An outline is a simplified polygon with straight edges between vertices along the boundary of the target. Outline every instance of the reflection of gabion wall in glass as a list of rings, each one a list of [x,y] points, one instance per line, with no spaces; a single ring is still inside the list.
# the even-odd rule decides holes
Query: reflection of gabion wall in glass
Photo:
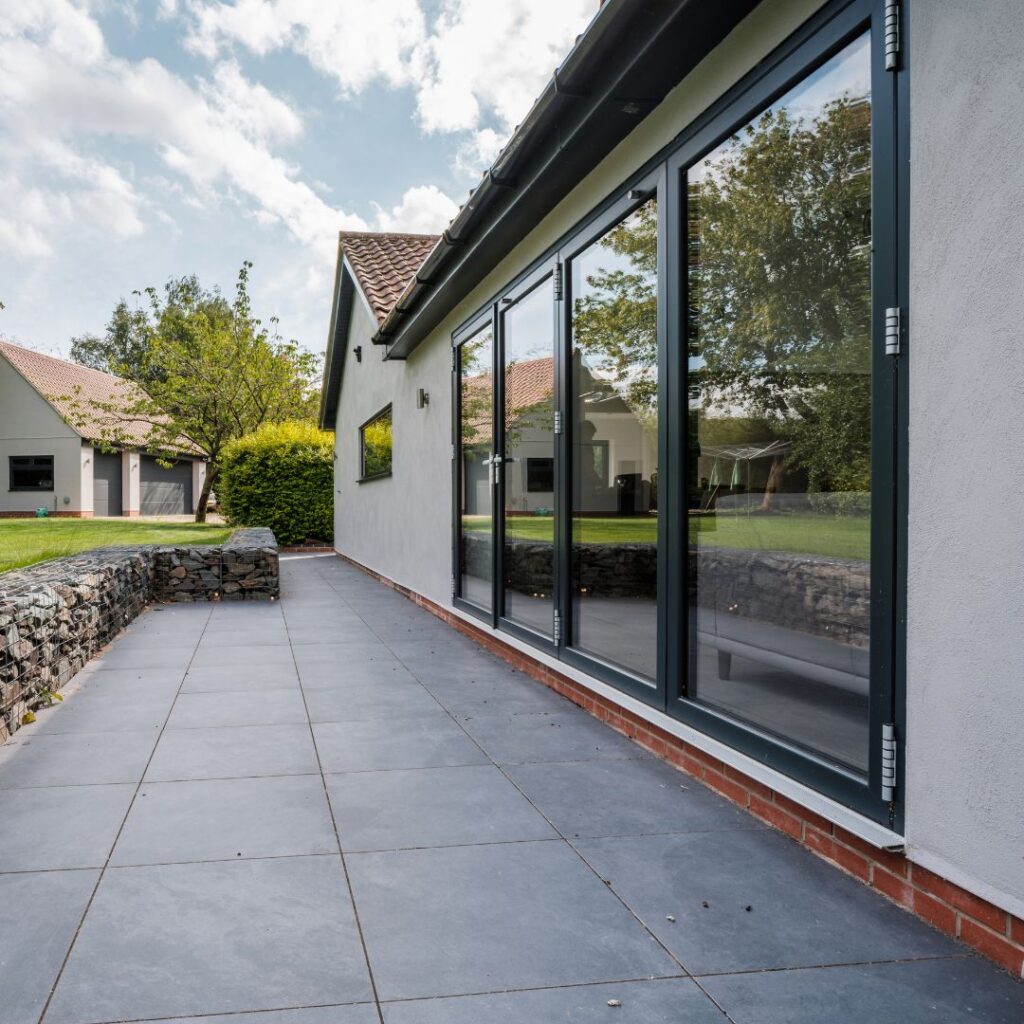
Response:
[[[706,547],[690,552],[690,586],[694,587],[699,579],[701,607],[835,640],[861,649],[868,646],[870,607],[870,571],[868,562],[752,549]],[[595,597],[655,599],[657,548],[653,543],[579,544],[573,550],[574,583]],[[505,577],[508,585],[521,592],[551,590],[553,548],[536,542],[512,540],[505,549]],[[464,570],[480,578],[490,578],[490,540],[468,534],[463,537]]]
[[[151,601],[264,600],[279,597],[278,555],[272,531],[263,529],[237,530],[223,547],[182,549],[147,546],[95,550],[0,575],[0,743],[16,731],[26,713],[47,699],[46,694],[59,689]]]

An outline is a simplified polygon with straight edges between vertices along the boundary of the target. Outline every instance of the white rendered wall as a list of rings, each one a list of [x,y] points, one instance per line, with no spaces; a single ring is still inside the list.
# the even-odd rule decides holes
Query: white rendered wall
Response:
[[[122,513],[126,516],[140,516],[141,500],[140,454],[138,451],[122,450]]]
[[[207,472],[207,463],[200,459],[192,461],[192,513],[196,512],[198,508],[203,486],[205,483]]]
[[[1024,132],[1020,129],[1024,86],[1024,12],[1018,0],[965,4],[956,0],[928,0],[910,9],[911,160],[910,433],[906,834],[911,857],[1019,915],[1024,914],[1024,345]]]
[[[95,467],[93,446],[82,445],[80,449],[80,489],[77,507],[84,512],[90,513],[94,512],[94,477]]]
[[[82,439],[25,380],[4,358],[0,356],[0,512],[30,512],[45,504],[51,511],[92,511],[90,473],[88,506],[82,505]],[[54,456],[54,492],[13,492],[9,490],[9,456],[47,456]]]

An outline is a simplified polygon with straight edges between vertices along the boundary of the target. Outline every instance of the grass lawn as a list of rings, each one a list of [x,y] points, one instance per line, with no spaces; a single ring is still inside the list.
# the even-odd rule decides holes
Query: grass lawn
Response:
[[[129,519],[100,520],[49,518],[0,520],[0,572],[22,567],[45,560],[99,547],[145,544],[217,544],[225,540],[231,532],[229,528],[213,524],[145,522]]]
[[[865,560],[869,557],[869,520],[863,517],[840,518],[808,513],[771,515],[741,515],[723,514],[690,519],[691,543],[698,538],[701,545],[787,552]],[[655,542],[657,534],[657,521],[654,517],[580,519],[573,524],[576,541],[583,543],[624,543]],[[509,519],[509,534],[512,539],[533,540],[552,540],[552,517],[516,517]],[[489,517],[465,517],[465,529],[470,532],[484,532],[490,529]]]

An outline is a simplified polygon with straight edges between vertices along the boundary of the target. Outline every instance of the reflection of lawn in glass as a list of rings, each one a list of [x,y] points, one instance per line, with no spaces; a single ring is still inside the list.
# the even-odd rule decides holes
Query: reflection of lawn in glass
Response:
[[[866,560],[869,556],[869,520],[865,517],[835,517],[810,513],[788,514],[718,515],[690,519],[691,543],[698,539],[701,545],[790,552],[833,557]],[[597,517],[575,520],[574,539],[581,543],[652,543],[656,540],[657,520],[652,517]],[[546,541],[552,540],[553,519],[549,517],[517,517],[509,518],[508,532],[511,539]],[[489,532],[490,517],[464,517],[464,529],[470,533]]]

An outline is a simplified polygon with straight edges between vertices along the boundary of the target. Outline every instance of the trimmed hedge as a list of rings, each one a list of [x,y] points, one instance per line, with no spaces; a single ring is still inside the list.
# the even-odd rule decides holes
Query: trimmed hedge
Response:
[[[220,509],[231,526],[270,527],[281,545],[291,545],[309,540],[330,541],[333,537],[333,435],[309,424],[289,422],[265,425],[255,432],[230,443],[224,451],[221,469],[214,486]]]

